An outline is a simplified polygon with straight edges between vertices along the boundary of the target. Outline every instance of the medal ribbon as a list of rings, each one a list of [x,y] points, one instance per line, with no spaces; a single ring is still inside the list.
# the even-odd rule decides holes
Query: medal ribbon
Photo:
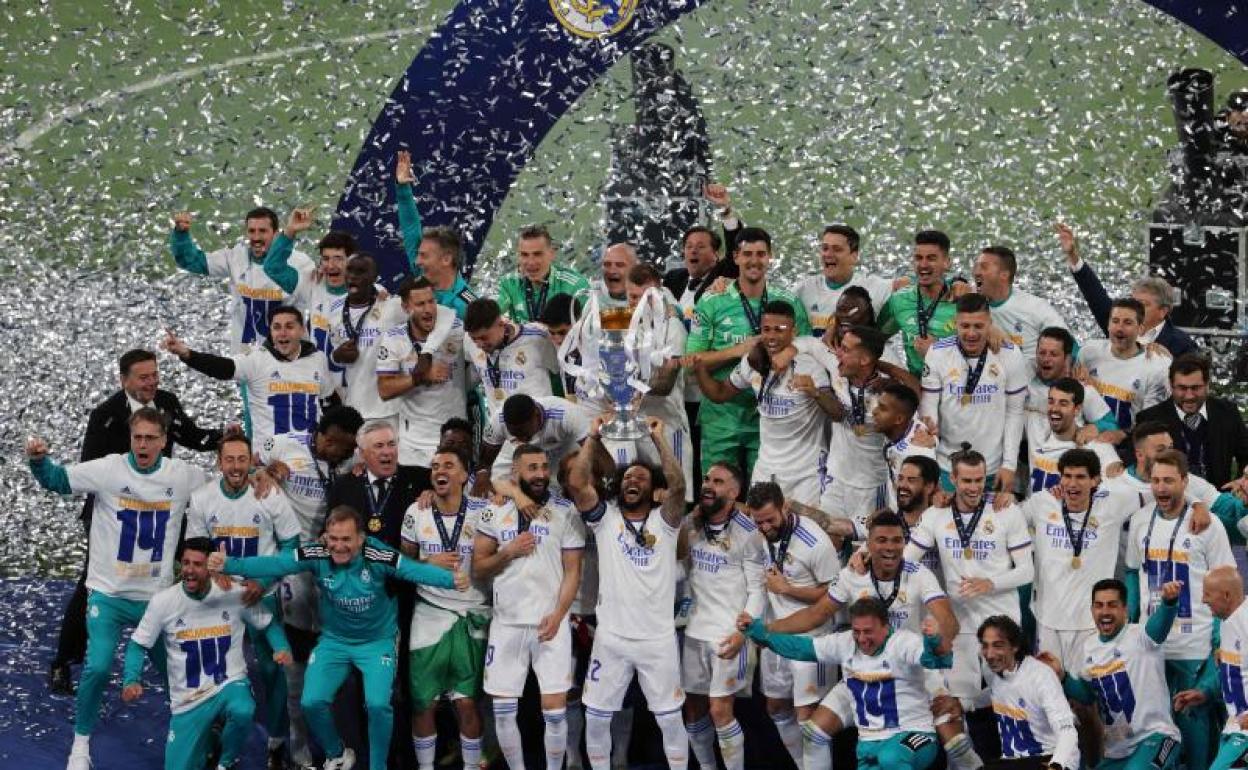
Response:
[[[328,498],[329,492],[336,480],[336,476],[333,466],[327,462],[328,476],[321,470],[320,461],[315,455],[314,444],[314,438],[312,434],[305,434],[305,445],[308,449],[312,460],[312,465],[316,472],[326,498]]]
[[[1061,510],[1063,520],[1067,535],[1071,543],[1073,553],[1076,558],[1079,558],[1084,547],[1085,534],[1091,517],[1092,500],[1096,492],[1095,486],[1089,496],[1089,503],[1083,526],[1076,535],[1071,516],[1065,500],[1062,501]]]
[[[737,284],[738,295],[745,315],[753,335],[761,334],[761,324],[762,308],[768,303],[768,296],[765,288],[760,298],[759,309],[759,313],[754,311],[745,295],[740,290],[739,280]]]
[[[767,546],[772,562],[778,569],[782,569],[789,547],[792,538],[798,523],[798,518],[796,514],[790,514],[788,520],[780,538],[778,546],[773,545],[771,541],[767,541]]]
[[[368,315],[370,314],[376,303],[376,296],[375,292],[368,305],[360,316],[359,323],[353,327],[350,320],[350,303],[344,302],[342,310],[342,321],[348,337],[351,342],[357,342]]]
[[[412,323],[410,319],[406,327],[407,334],[414,350],[419,356],[423,351],[423,347],[424,341],[416,339],[413,329]]]
[[[893,587],[890,595],[886,598],[880,589],[880,585],[876,577],[873,569],[868,569],[873,586],[878,598],[884,603],[886,608],[891,608],[899,593],[902,572],[899,570],[897,575],[893,581]],[[908,537],[908,527],[904,527],[904,516],[903,518],[903,526],[907,531],[907,539]]]
[[[523,279],[526,305],[530,321],[539,321],[545,306],[552,276],[548,272],[547,281],[543,283],[540,295],[535,296],[535,291],[533,287],[533,282],[528,279]]]
[[[505,326],[502,343],[494,352],[486,355],[486,363],[487,377],[490,381],[491,386],[496,389],[501,389],[501,355],[504,349],[509,345],[512,340],[510,337],[510,327]]]
[[[636,542],[639,547],[648,547],[646,543],[646,526],[649,516],[641,521],[640,527],[634,526],[633,522],[621,514],[621,517],[627,529],[633,536]]]
[[[958,533],[960,543],[963,551],[970,548],[970,544],[978,524],[985,510],[987,499],[985,495],[981,500],[977,509],[972,516],[969,524],[964,526],[962,521],[961,514],[956,508],[951,507],[952,518]]]
[[[756,402],[759,406],[767,399],[775,388],[784,377],[786,372],[775,373],[774,371],[764,375],[763,381],[756,395]],[[795,369],[795,362],[791,362],[787,371],[792,373]]]
[[[969,366],[969,358],[966,353],[962,350],[960,342],[958,346],[964,358],[968,363],[967,375],[963,391],[963,398],[970,398],[973,394],[982,376],[987,359],[988,353],[987,348],[982,352],[974,366]]]
[[[369,519],[382,519],[384,508],[392,493],[396,482],[393,477],[385,480],[387,483],[387,490],[385,495],[378,501],[375,495],[375,487],[374,483],[370,482],[366,484],[367,496],[369,507]]]
[[[934,315],[939,304],[945,297],[949,289],[948,284],[942,284],[942,289],[935,301],[925,307],[923,300],[923,292],[921,287],[916,284],[916,320],[918,328],[918,336],[927,337],[931,319]]]
[[[443,514],[434,506],[433,516],[435,524],[438,530],[439,538],[444,552],[458,553],[457,544],[465,521],[468,502],[467,496],[461,496],[461,501],[456,517],[454,528],[449,537],[443,519]]]
[[[1168,544],[1166,562],[1169,566],[1169,578],[1173,581],[1173,560],[1174,546],[1188,509],[1186,502],[1177,519]],[[1159,513],[1159,506],[1155,506],[1149,522],[1149,526],[1143,541],[1145,564],[1149,561],[1149,552],[1152,533]],[[1166,581],[1162,579],[1166,574],[1159,564],[1158,576],[1158,585]]]

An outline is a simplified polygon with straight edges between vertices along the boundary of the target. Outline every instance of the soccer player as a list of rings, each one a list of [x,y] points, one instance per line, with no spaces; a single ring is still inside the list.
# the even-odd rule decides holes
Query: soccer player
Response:
[[[953,641],[953,664],[948,676],[948,691],[957,698],[975,700],[981,692],[978,644],[974,631],[985,618],[994,615],[1006,615],[1017,620],[1021,618],[1018,587],[1031,583],[1034,575],[1031,537],[1022,516],[1013,505],[997,511],[991,495],[985,493],[986,461],[976,450],[965,449],[952,457],[954,494],[949,506],[929,509],[913,529],[903,558],[917,563],[927,550],[938,552],[946,590],[949,594],[961,631]]]
[[[1222,700],[1228,712],[1221,736],[1218,751],[1212,765],[1212,770],[1227,770],[1242,765],[1248,750],[1248,701],[1243,661],[1244,649],[1248,642],[1248,611],[1244,603],[1244,587],[1239,573],[1231,567],[1219,567],[1209,572],[1204,583],[1202,600],[1221,621],[1220,643],[1216,653]]]
[[[1048,388],[1057,380],[1073,376],[1076,341],[1069,331],[1063,328],[1049,327],[1042,331],[1036,343],[1035,354],[1032,360],[1033,376],[1029,383],[1025,410],[1027,419],[1025,434],[1030,444],[1033,436],[1043,435],[1048,423]],[[1086,388],[1080,415],[1076,421],[1079,426],[1078,437],[1086,442],[1095,437],[1114,446],[1126,438],[1105,401],[1094,388]]]
[[[555,252],[550,234],[543,225],[526,226],[520,231],[517,249],[517,270],[501,277],[498,288],[498,305],[501,313],[518,324],[538,321],[542,316],[546,303],[551,296],[561,293],[575,297],[588,292],[590,286],[586,278],[572,268],[554,265]]]
[[[787,617],[820,601],[841,569],[840,561],[833,545],[824,530],[799,513],[787,512],[785,497],[774,481],[751,485],[746,502],[750,516],[767,541],[768,557],[764,578],[768,596],[767,621],[773,622]],[[767,710],[795,764],[801,766],[802,748],[801,723],[807,719],[832,686],[829,672],[822,662],[789,660],[770,650],[760,656],[761,682]],[[806,632],[810,636],[820,636],[829,630],[828,623]]]
[[[1125,468],[1124,472],[1107,480],[1107,486],[1119,486],[1138,493],[1141,506],[1152,504],[1151,473],[1154,459],[1162,452],[1175,449],[1174,437],[1162,422],[1140,422],[1131,429],[1131,437],[1135,462]],[[1189,472],[1186,488],[1186,495],[1189,501],[1203,503],[1216,509],[1223,495],[1207,481]]]
[[[279,228],[278,216],[270,208],[260,207],[248,211],[245,217],[246,242],[205,254],[196,244],[190,232],[193,219],[189,212],[180,212],[174,216],[174,227],[170,235],[170,248],[178,267],[196,274],[228,279],[231,296],[230,351],[236,354],[245,352],[249,347],[263,342],[268,333],[270,316],[275,308],[290,302],[290,294],[265,273],[264,260]],[[293,252],[287,261],[300,274],[312,273],[314,265],[303,252]]]
[[[561,372],[556,360],[556,352],[547,329],[537,323],[519,323],[503,315],[498,302],[483,297],[469,304],[465,314],[464,328],[467,338],[464,343],[465,356],[475,369],[484,391],[487,411],[491,417],[502,409],[503,402],[512,395],[526,394],[535,398],[553,395],[552,377],[560,382]]]
[[[911,542],[914,529],[919,526],[925,513],[932,505],[941,491],[939,466],[931,455],[911,454],[900,462],[895,481],[898,506],[897,510],[905,530],[907,543]],[[919,562],[935,574],[943,586],[943,574],[937,549],[925,552]]]
[[[963,443],[968,443],[985,456],[990,483],[996,489],[1011,493],[1023,431],[1023,410],[1027,389],[1028,374],[1026,365],[1017,349],[1009,343],[1003,343],[998,353],[990,349],[988,339],[991,320],[987,299],[980,294],[966,294],[957,301],[956,336],[940,340],[931,346],[924,360],[922,384],[921,414],[933,420],[938,428],[937,459],[945,473],[951,469],[951,457]]]
[[[1064,318],[1046,300],[1014,286],[1017,270],[1017,261],[1012,248],[997,245],[984,248],[976,259],[972,273],[978,292],[988,298],[992,322],[997,328],[1002,330],[1013,345],[1020,349],[1025,359],[1030,360],[1034,356],[1039,335],[1046,328],[1068,328]]]
[[[525,763],[517,717],[519,703],[530,668],[538,679],[545,732],[546,770],[562,770],[567,738],[567,693],[571,686],[572,648],[568,613],[579,587],[585,538],[583,525],[572,501],[550,492],[551,469],[545,452],[532,445],[521,445],[514,454],[512,482],[531,504],[521,507],[513,498],[483,511],[474,540],[472,565],[474,577],[483,583],[492,580],[494,613],[485,654],[484,690],[493,697],[493,710],[499,745],[510,769],[524,770]]]
[[[369,765],[372,770],[384,770],[393,726],[392,687],[395,674],[396,604],[385,586],[389,577],[419,584],[467,590],[470,584],[468,575],[413,561],[375,540],[366,538],[363,517],[355,510],[341,505],[327,515],[323,543],[305,543],[296,549],[269,556],[234,558],[215,551],[208,559],[209,572],[261,578],[308,572],[315,576],[320,587],[319,610],[323,629],[309,662],[302,701],[303,710],[317,740],[328,756],[324,770],[350,770],[356,761],[353,750],[344,747],[335,726],[330,707],[339,688],[353,667],[362,677],[368,725]]]
[[[244,633],[263,632],[264,652],[256,648],[258,664],[287,665],[292,657],[282,628],[269,607],[248,603],[245,592],[218,587],[210,578],[207,563],[214,546],[206,537],[188,537],[183,544],[179,584],[166,588],[152,597],[127,645],[123,678],[122,700],[133,703],[144,692],[140,679],[144,658],[160,641],[168,664],[168,685],[171,713],[164,765],[167,770],[200,770],[209,751],[215,722],[221,720],[219,770],[236,767],[252,727],[255,704],[250,689],[243,646]]]
[[[1236,566],[1222,522],[1214,517],[1209,527],[1199,532],[1194,529],[1185,495],[1189,475],[1183,454],[1169,449],[1152,458],[1151,483],[1155,504],[1139,509],[1130,521],[1126,559],[1128,600],[1132,616],[1153,611],[1162,599],[1162,586],[1174,580],[1181,583],[1175,632],[1165,642],[1166,680],[1172,697],[1200,688],[1199,677],[1212,648],[1213,615],[1208,607],[1198,601],[1206,573],[1217,566]],[[1189,767],[1208,768],[1212,753],[1212,703],[1203,702],[1187,703],[1181,710],[1176,700],[1175,721],[1183,735],[1183,750]]]
[[[764,308],[772,301],[786,302],[792,310],[792,333],[797,336],[810,335],[810,326],[804,308],[792,293],[768,284],[767,273],[771,260],[771,237],[762,228],[746,227],[737,236],[734,258],[740,269],[740,277],[721,293],[707,293],[697,304],[686,350],[686,365],[697,363],[705,366],[721,382],[727,380],[742,357],[748,353],[762,332]],[[700,456],[703,475],[714,462],[722,461],[736,465],[750,475],[759,452],[759,421],[756,397],[740,392],[728,403],[702,403],[698,416],[701,432]]]
[[[193,493],[187,511],[186,538],[209,538],[213,550],[222,545],[228,554],[238,557],[271,555],[298,546],[301,534],[301,526],[285,494],[273,493],[261,498],[249,482],[253,456],[250,442],[240,433],[227,433],[218,447],[219,481],[210,482]],[[264,635],[248,633],[253,645],[262,683],[267,694],[265,724],[268,735],[269,765],[280,768],[284,763],[287,716],[287,681],[284,672],[273,662],[275,650],[270,647]],[[250,606],[260,603],[268,613],[280,618],[278,596],[270,585],[255,581],[246,581],[241,592],[243,603]]]
[[[763,575],[766,562],[766,547],[753,522],[737,506],[743,480],[738,469],[718,462],[707,471],[696,511],[686,522],[685,533],[688,543],[688,591],[692,601],[681,654],[682,681],[686,694],[684,717],[694,754],[702,768],[716,768],[714,746],[717,741],[727,770],[744,769],[744,734],[734,715],[735,697],[750,687],[754,675],[747,643],[735,622],[742,611],[752,617],[761,615],[766,601]]]
[[[399,474],[414,478],[417,492],[429,489],[431,455],[440,443],[440,428],[448,419],[466,416],[465,366],[463,356],[463,324],[456,318],[450,318],[451,328],[444,343],[434,351],[427,347],[439,314],[452,312],[436,303],[432,285],[424,278],[408,278],[399,287],[399,298],[409,317],[405,324],[387,330],[383,338],[376,369],[378,393],[383,400],[398,400]]]
[[[462,242],[457,231],[446,227],[423,228],[413,192],[415,177],[411,165],[410,152],[399,151],[395,171],[395,199],[400,228],[411,274],[415,278],[423,277],[431,284],[437,304],[451,309],[459,319],[463,319],[466,308],[476,297],[461,274]]]
[[[430,584],[418,586],[416,608],[411,622],[410,655],[413,742],[420,770],[432,770],[436,745],[435,715],[438,702],[444,693],[453,704],[459,721],[462,758],[466,770],[477,768],[480,760],[482,726],[477,706],[481,693],[489,610],[483,582],[475,582],[466,591]],[[408,508],[402,526],[403,553],[425,563],[457,572],[472,572],[474,539],[488,501],[465,494],[469,463],[459,452],[437,451],[432,457],[432,498],[426,506],[419,501]]]
[[[512,455],[517,445],[527,443],[535,445],[547,452],[549,458],[556,464],[564,457],[575,452],[589,434],[591,415],[577,404],[555,396],[540,397],[536,399],[521,394],[509,397],[487,426],[482,441],[478,467],[474,482],[476,489],[484,489],[492,475],[505,476],[511,472]]]
[[[162,348],[175,355],[188,366],[215,379],[234,380],[243,384],[246,397],[244,404],[244,423],[256,446],[262,445],[275,435],[312,430],[317,423],[318,409],[334,395],[335,385],[325,355],[304,339],[303,316],[295,307],[282,306],[273,310],[269,325],[269,335],[261,348],[227,357],[192,350],[186,343],[170,331],[162,342]]]
[[[918,391],[899,382],[886,382],[877,396],[871,413],[876,429],[885,439],[882,453],[887,474],[884,507],[900,511],[898,481],[903,461],[913,456],[928,457],[935,461],[936,440],[923,422],[917,418],[920,402]]]
[[[398,412],[397,404],[384,402],[378,391],[376,368],[384,334],[387,330],[407,323],[408,316],[399,297],[381,298],[377,286],[377,264],[370,255],[357,254],[348,261],[346,269],[346,294],[330,305],[332,361],[343,367],[345,383],[344,403],[354,408],[366,419],[392,419]],[[437,349],[443,337],[435,332],[427,342],[430,349]]]
[[[860,236],[854,228],[844,224],[835,224],[825,227],[820,239],[821,274],[802,278],[793,289],[809,316],[813,332],[821,337],[830,324],[840,297],[848,286],[860,286],[869,293],[873,307],[880,310],[894,291],[895,282],[884,278],[856,271],[859,263]]]
[[[26,453],[33,476],[43,488],[62,494],[95,494],[95,506],[91,524],[88,567],[87,651],[76,697],[74,739],[66,770],[90,770],[89,738],[98,720],[103,693],[123,626],[137,625],[152,596],[173,582],[173,562],[184,514],[193,491],[205,484],[204,472],[182,461],[161,455],[167,440],[166,418],[154,408],[142,407],[129,416],[131,451],[65,467],[47,457],[48,445],[42,438],[30,438],[26,443]],[[159,668],[164,666],[163,650],[157,649],[154,656]]]
[[[1048,408],[1046,429],[1029,433],[1027,437],[1030,457],[1030,493],[1038,493],[1050,488],[1060,480],[1059,459],[1069,450],[1081,446],[1095,453],[1103,469],[1120,462],[1114,447],[1097,436],[1088,441],[1089,433],[1082,430],[1078,424],[1086,392],[1082,384],[1073,378],[1065,377],[1053,382],[1048,389],[1047,402]]]
[[[1163,353],[1148,349],[1138,341],[1144,316],[1144,306],[1135,298],[1116,299],[1111,306],[1107,340],[1091,340],[1080,349],[1077,362],[1087,370],[1091,383],[1105,400],[1121,429],[1126,430],[1132,427],[1135,413],[1166,400],[1170,395],[1168,370],[1171,359]]]
[[[774,480],[789,498],[815,505],[820,495],[820,456],[826,443],[827,415],[840,412],[840,405],[830,391],[827,369],[810,354],[792,347],[798,327],[793,305],[781,300],[771,300],[761,307],[761,341],[752,353],[744,355],[726,380],[715,380],[704,360],[698,360],[695,371],[705,398],[704,413],[709,414],[710,405],[725,405],[734,401],[743,391],[753,390],[762,440],[757,447],[757,460],[751,479],[755,482]],[[761,358],[766,364],[757,370],[750,359]]]
[[[601,451],[600,417],[592,422],[589,437],[570,466],[567,487],[597,546],[599,574],[598,624],[584,689],[587,752],[593,770],[608,770],[611,762],[611,717],[620,708],[634,673],[662,734],[663,750],[670,768],[681,770],[687,767],[688,737],[680,714],[683,703],[673,612],[677,571],[677,541],[685,510],[682,470],[665,438],[664,425],[650,417],[647,428],[663,460],[661,470],[637,460],[617,471],[618,492],[613,502],[602,497],[592,482],[594,457]],[[666,489],[662,502],[656,500],[656,491]]]
[[[934,342],[955,332],[954,320],[955,308],[951,286],[945,278],[952,264],[949,256],[950,242],[948,236],[937,230],[927,230],[916,233],[913,260],[917,283],[913,290],[896,291],[881,308],[877,309],[878,327],[889,337],[901,331],[907,367],[916,378],[924,372],[924,358]]]
[[[984,663],[991,672],[988,690],[1000,737],[1003,763],[998,767],[1044,770],[1078,770],[1081,766],[1075,718],[1059,680],[1046,664],[1026,654],[1022,629],[1013,618],[998,615],[987,618],[979,626],[977,634]]]
[[[1104,729],[1104,758],[1096,767],[1111,770],[1171,770],[1178,766],[1180,733],[1171,717],[1170,699],[1166,690],[1165,663],[1162,650],[1175,618],[1182,584],[1172,581],[1161,586],[1161,601],[1144,626],[1128,623],[1127,588],[1119,579],[1103,579],[1093,586],[1091,597],[1091,609],[1098,635],[1087,640],[1082,659],[1076,668],[1066,671],[1057,656],[1045,650],[1035,656],[1055,671],[1068,698],[1084,704],[1098,703]]]
[[[924,770],[936,760],[939,752],[925,684],[925,671],[946,668],[950,665],[949,645],[934,617],[923,621],[923,638],[907,629],[892,630],[887,609],[881,600],[871,597],[855,601],[849,608],[851,629],[817,638],[771,633],[758,618],[750,624],[748,635],[770,653],[799,661],[841,666],[855,705],[853,712],[858,732],[857,759],[859,768],[904,768],[908,770]]]

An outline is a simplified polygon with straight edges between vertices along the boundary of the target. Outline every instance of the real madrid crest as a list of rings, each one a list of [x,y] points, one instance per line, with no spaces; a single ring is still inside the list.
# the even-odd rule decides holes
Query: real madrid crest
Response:
[[[515,360],[517,364],[522,366],[526,364],[527,359],[523,351],[521,351],[516,354]]]
[[[983,529],[986,534],[991,534],[996,530],[991,519],[985,521]]]
[[[627,26],[631,21],[636,11],[638,0],[550,0],[551,9],[556,18],[565,29],[578,37],[597,38],[614,35]]]

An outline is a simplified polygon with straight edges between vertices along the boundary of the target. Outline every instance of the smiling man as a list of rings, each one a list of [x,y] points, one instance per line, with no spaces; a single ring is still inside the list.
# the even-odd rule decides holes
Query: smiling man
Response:
[[[860,286],[869,293],[873,307],[876,312],[882,309],[893,291],[894,282],[884,278],[857,271],[859,260],[860,236],[854,228],[844,224],[834,224],[826,227],[821,235],[819,245],[821,274],[802,279],[793,290],[808,313],[814,334],[822,335],[831,322],[832,315],[842,294],[848,286]]]
[[[996,245],[984,248],[975,261],[972,274],[978,291],[989,300],[992,322],[997,328],[1002,329],[1013,344],[1020,349],[1026,359],[1032,358],[1036,349],[1036,343],[1041,331],[1050,327],[1067,328],[1066,320],[1048,302],[1033,294],[1016,288],[1014,284],[1017,273],[1017,260],[1012,248]]]
[[[920,376],[923,371],[923,360],[928,350],[936,340],[953,333],[955,308],[950,285],[945,278],[952,264],[949,255],[950,241],[947,235],[937,230],[927,230],[916,233],[913,255],[913,265],[918,284],[911,290],[899,291],[890,296],[882,308],[876,308],[879,328],[890,336],[900,331],[903,337],[907,367],[913,375]]]
[[[570,267],[554,265],[556,254],[550,233],[543,225],[527,226],[520,231],[517,248],[517,270],[501,277],[498,289],[498,304],[503,315],[517,323],[535,322],[540,320],[548,300],[556,294],[567,294],[574,297],[587,292],[590,286],[586,278]]]
[[[1171,360],[1167,355],[1148,350],[1138,341],[1145,315],[1144,307],[1137,299],[1116,299],[1111,305],[1108,323],[1108,340],[1091,340],[1079,350],[1078,362],[1087,369],[1090,383],[1103,397],[1121,429],[1128,430],[1134,423],[1136,414],[1166,400],[1170,394],[1168,370]]]
[[[462,240],[458,232],[448,227],[423,228],[414,193],[416,178],[411,162],[410,151],[399,151],[397,158],[394,180],[396,208],[411,277],[428,279],[433,289],[437,304],[451,309],[462,321],[467,305],[477,297],[462,276]]]

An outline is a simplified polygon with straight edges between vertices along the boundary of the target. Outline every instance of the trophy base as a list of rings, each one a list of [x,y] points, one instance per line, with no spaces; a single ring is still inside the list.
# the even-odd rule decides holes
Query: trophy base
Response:
[[[648,434],[643,422],[635,416],[623,417],[617,415],[612,421],[603,425],[601,429],[601,434],[603,438],[614,441],[636,441],[642,439]]]

